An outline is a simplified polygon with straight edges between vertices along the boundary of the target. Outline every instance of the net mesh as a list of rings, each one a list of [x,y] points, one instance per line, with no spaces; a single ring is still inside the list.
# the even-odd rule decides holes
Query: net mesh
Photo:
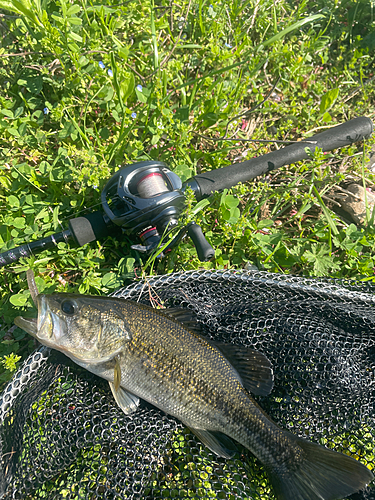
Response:
[[[127,416],[118,408],[105,381],[82,369],[58,352],[42,347],[29,357],[0,397],[0,437],[2,465],[0,469],[0,495],[5,499],[162,499],[167,498],[274,499],[262,464],[242,447],[232,460],[218,458],[178,421],[142,401],[135,414]],[[273,364],[275,383],[270,396],[255,398],[274,420],[297,435],[355,457],[371,469],[375,469],[375,286],[359,282],[310,279],[257,272],[195,271],[156,277],[120,290],[114,295],[150,304],[194,309],[206,337],[252,347],[264,353]],[[370,485],[367,489],[352,496],[353,500],[375,500],[375,487]]]

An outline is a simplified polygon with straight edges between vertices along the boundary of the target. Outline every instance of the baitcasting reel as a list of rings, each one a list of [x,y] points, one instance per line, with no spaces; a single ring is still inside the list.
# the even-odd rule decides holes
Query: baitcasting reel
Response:
[[[102,205],[107,217],[127,234],[137,236],[144,244],[132,245],[131,248],[148,255],[158,246],[165,231],[176,225],[185,203],[185,197],[184,193],[186,186],[176,174],[169,170],[165,163],[157,161],[145,161],[121,168],[112,177],[104,188],[101,195]],[[214,255],[214,251],[205,238],[198,224],[191,223],[184,227],[168,246],[164,253],[177,245],[187,231],[195,245],[200,261],[210,260]]]
[[[150,161],[142,162],[120,168],[107,183],[102,192],[101,199],[104,212],[99,211],[69,220],[69,229],[6,251],[0,254],[0,267],[16,262],[20,257],[28,257],[45,249],[54,247],[60,242],[73,242],[81,246],[97,239],[101,239],[114,232],[117,227],[130,236],[138,237],[142,244],[132,245],[133,249],[148,255],[161,243],[165,231],[176,225],[185,204],[185,190],[189,186],[199,200],[213,193],[265,174],[273,170],[309,158],[307,147],[321,149],[325,152],[354,143],[370,136],[373,131],[373,123],[369,118],[359,117],[302,141],[253,159],[198,175],[183,183],[177,175],[168,169],[165,163],[158,161]],[[186,233],[190,236],[195,245],[199,259],[203,262],[214,257],[214,251],[205,238],[199,226],[192,222],[181,230],[164,251],[165,253],[178,244]]]

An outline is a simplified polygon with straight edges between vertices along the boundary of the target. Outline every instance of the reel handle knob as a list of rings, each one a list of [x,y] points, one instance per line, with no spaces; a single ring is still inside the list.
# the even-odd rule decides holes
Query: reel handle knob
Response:
[[[192,240],[197,251],[197,254],[200,261],[203,262],[207,261],[214,257],[215,253],[214,249],[212,247],[208,242],[205,237],[200,226],[193,222],[187,227],[187,232]]]

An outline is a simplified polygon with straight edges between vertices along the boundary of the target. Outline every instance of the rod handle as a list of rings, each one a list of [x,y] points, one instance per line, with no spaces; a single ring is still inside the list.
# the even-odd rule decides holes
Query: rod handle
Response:
[[[313,152],[317,147],[321,149],[325,152],[340,148],[362,140],[370,136],[373,131],[373,124],[370,118],[364,117],[359,117],[308,138],[300,142],[294,143],[276,151],[251,159],[247,161],[235,164],[198,175],[185,182],[184,185],[190,185],[195,192],[198,200],[208,196],[214,192],[233,187],[240,182],[244,182],[279,168],[309,158],[306,148],[310,148]]]

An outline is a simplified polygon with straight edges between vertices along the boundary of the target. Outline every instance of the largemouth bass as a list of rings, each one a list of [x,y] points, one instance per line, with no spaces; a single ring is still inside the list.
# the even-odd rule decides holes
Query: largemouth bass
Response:
[[[233,456],[235,448],[233,439],[249,449],[266,467],[276,497],[280,500],[336,500],[344,498],[366,486],[373,478],[371,471],[354,459],[297,437],[281,428],[270,419],[250,395],[267,395],[273,388],[273,376],[271,364],[263,354],[252,349],[207,340],[196,332],[189,312],[179,309],[158,310],[125,299],[67,294],[38,295],[35,287],[32,291],[38,310],[38,316],[35,320],[19,317],[15,320],[16,325],[33,335],[43,344],[63,352],[79,365],[107,380],[117,403],[126,414],[136,411],[141,398],[175,417],[192,430],[205,445],[219,456],[227,458]]]

